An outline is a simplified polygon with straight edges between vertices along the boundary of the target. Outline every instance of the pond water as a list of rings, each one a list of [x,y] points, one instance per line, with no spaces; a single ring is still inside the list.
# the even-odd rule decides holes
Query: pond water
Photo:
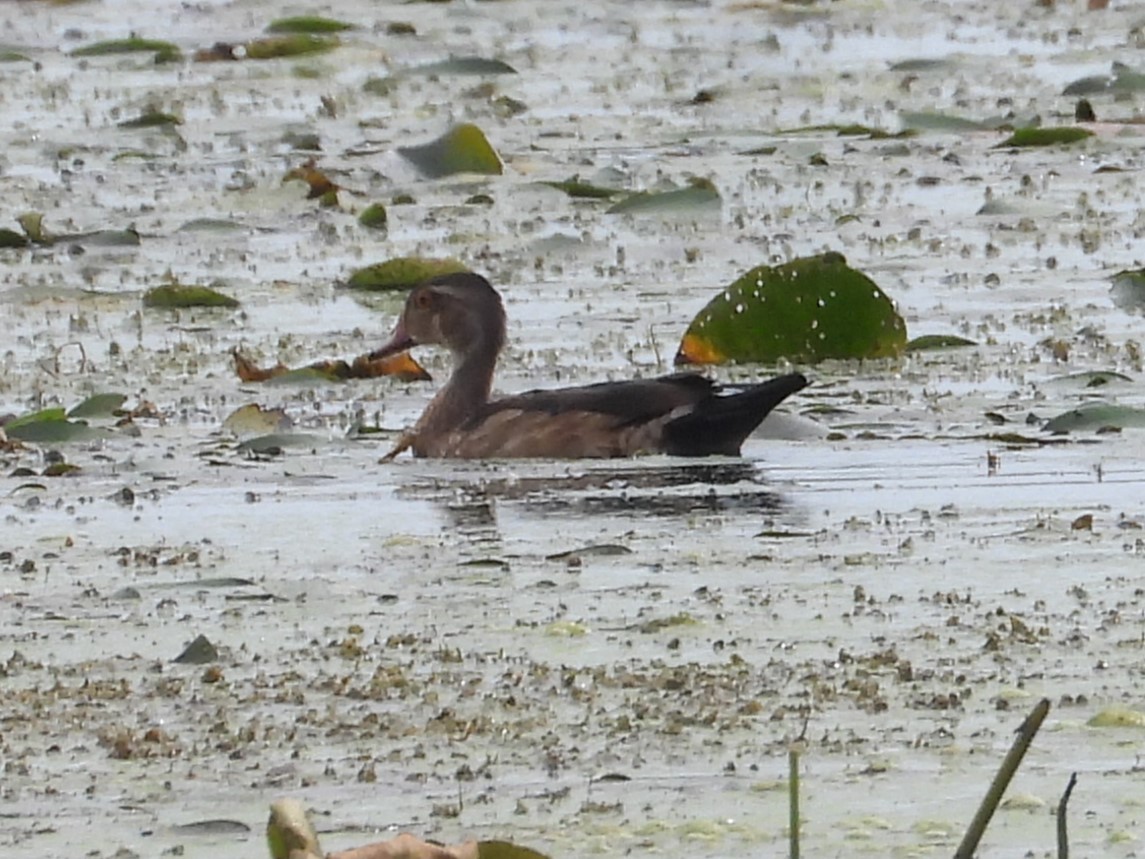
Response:
[[[1086,721],[1113,706],[1142,709],[1145,451],[1140,430],[1048,436],[1037,423],[1096,397],[1141,406],[1140,316],[1114,305],[1108,276],[1139,265],[1141,140],[1134,98],[1094,97],[1101,133],[1074,148],[994,149],[1002,132],[944,132],[882,141],[791,128],[856,123],[896,131],[902,111],[1073,122],[1067,83],[1138,59],[1139,19],[1130,6],[1087,12],[1084,4],[687,2],[328,4],[285,10],[260,0],[178,6],[96,0],[8,4],[4,46],[28,58],[0,64],[0,168],[10,215],[39,211],[51,233],[137,229],[138,246],[72,241],[0,256],[0,414],[18,415],[116,390],[146,413],[93,441],[4,450],[0,516],[1,842],[15,855],[257,855],[268,803],[292,795],[309,806],[329,850],[402,828],[438,839],[505,838],[557,855],[784,853],[788,745],[803,733],[803,850],[819,856],[951,854],[1024,716],[1044,696],[1055,705],[979,851],[984,856],[1053,855],[1054,807],[1074,771],[1070,839],[1077,855],[1135,856],[1141,838],[1140,727],[1090,728]],[[961,333],[978,347],[803,368],[815,381],[733,461],[377,463],[390,441],[417,416],[437,385],[376,380],[294,386],[241,383],[230,351],[289,366],[364,353],[386,339],[401,297],[359,299],[336,285],[358,267],[402,254],[456,256],[502,286],[511,322],[500,391],[666,372],[684,327],[714,293],[752,266],[835,249],[895,298],[912,334]],[[172,36],[184,52],[254,38],[275,15],[312,10],[359,24],[336,52],[291,60],[154,64],[146,54],[78,59],[70,51],[103,38]],[[709,178],[723,197],[718,213],[616,217],[537,182],[610,176],[634,190]],[[464,121],[480,124],[506,163],[504,177],[422,180],[396,152]],[[308,442],[262,458],[243,451],[222,421],[248,403],[283,409]],[[140,296],[170,275],[239,297],[241,310],[145,311]],[[503,59],[516,76],[402,76],[386,96],[363,91],[365,81],[456,55]],[[286,134],[317,134],[319,164],[344,187],[337,208],[322,208],[284,174],[306,160]],[[358,226],[356,212],[401,194],[384,235]],[[118,128],[150,106],[181,116],[176,130]],[[198,634],[220,649],[212,666],[172,662]],[[56,455],[81,469],[65,478],[40,475]],[[720,368],[722,378],[749,379],[783,368]],[[1128,380],[1087,388],[1090,371],[1120,371]],[[446,357],[423,349],[417,356],[441,380]],[[360,423],[384,427],[379,441],[346,437]],[[227,229],[187,229],[207,217],[231,222]],[[528,107],[507,117],[501,94]]]

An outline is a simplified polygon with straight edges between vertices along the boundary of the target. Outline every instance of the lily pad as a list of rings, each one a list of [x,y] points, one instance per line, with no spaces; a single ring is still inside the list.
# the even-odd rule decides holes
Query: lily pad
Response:
[[[714,364],[729,362],[773,362],[783,357],[795,361],[816,361],[833,358],[848,359],[889,357],[901,354],[906,344],[906,325],[891,301],[869,277],[849,267],[841,253],[827,253],[819,256],[797,259],[783,265],[755,267],[718,294],[693,320],[680,343],[675,363]]]
[[[156,61],[167,61],[175,59],[181,56],[179,48],[172,43],[165,41],[132,37],[125,39],[101,41],[77,49],[70,54],[75,57],[90,57],[114,55],[118,54],[150,52],[155,54]]]
[[[124,129],[136,129],[178,125],[182,125],[182,119],[175,115],[156,110],[148,110],[139,116],[119,123],[117,127]]]
[[[266,832],[269,851],[272,859],[287,859],[292,855],[305,855],[322,856],[317,834],[309,820],[304,807],[298,800],[287,798],[272,803]]]
[[[1082,404],[1047,421],[1043,428],[1046,432],[1057,433],[1133,428],[1145,428],[1145,409],[1098,401],[1094,401]]]
[[[76,441],[86,441],[104,434],[105,430],[93,428],[81,421],[69,421],[63,408],[52,407],[13,420],[4,425],[4,432],[9,438],[31,443],[60,443]]]
[[[245,57],[254,60],[264,60],[293,57],[329,51],[339,46],[341,42],[335,37],[322,37],[307,33],[295,33],[253,40],[245,44]]]
[[[546,181],[541,184],[557,189],[574,198],[595,199],[609,199],[624,192],[622,190],[605,187],[582,181],[575,178],[563,181]]]
[[[1116,273],[1112,278],[1111,296],[1115,305],[1124,310],[1145,310],[1145,268],[1135,270],[1126,270]]]
[[[349,278],[346,285],[352,289],[372,291],[389,291],[411,289],[435,276],[469,271],[468,267],[457,259],[448,258],[397,257],[355,271]]]
[[[399,148],[398,152],[409,161],[424,175],[430,178],[438,178],[459,173],[474,173],[488,175],[500,175],[504,171],[500,158],[481,130],[475,125],[466,123],[456,126],[440,138],[421,146]]]
[[[1058,376],[1050,380],[1047,384],[1057,388],[1065,388],[1081,390],[1099,388],[1111,385],[1123,385],[1130,384],[1134,381],[1128,376],[1118,372],[1097,370],[1095,371],[1085,371]]]
[[[236,299],[225,295],[209,287],[178,284],[161,285],[148,290],[143,297],[144,307],[159,308],[219,307],[228,308],[238,307],[240,303]]]
[[[905,346],[905,352],[915,352],[968,347],[977,345],[974,341],[954,335],[939,335],[925,335],[911,339]]]
[[[362,226],[372,229],[384,230],[387,226],[388,217],[384,204],[376,203],[369,206],[360,213],[358,220]]]
[[[482,58],[477,56],[460,56],[419,66],[402,71],[401,75],[417,75],[432,76],[455,75],[476,75],[487,76],[509,74],[517,74],[517,70],[511,66],[499,60]]]
[[[282,408],[267,409],[257,404],[247,404],[235,410],[222,422],[223,429],[239,437],[264,435],[287,431],[292,428],[293,422]]]
[[[1071,144],[1087,138],[1093,136],[1093,132],[1083,128],[1073,127],[1064,127],[1042,128],[1029,127],[1015,130],[1009,138],[997,144],[993,148],[1014,148],[1035,147]]]
[[[1088,727],[1107,728],[1145,728],[1145,713],[1138,710],[1134,710],[1118,703],[1097,712],[1086,723]]]
[[[0,248],[26,248],[30,243],[29,238],[10,229],[4,228],[0,228]]]
[[[126,396],[118,393],[104,393],[92,395],[72,408],[67,413],[67,418],[107,418],[114,417],[116,412],[120,410],[126,400]]]
[[[1112,62],[1111,74],[1088,76],[1072,82],[1062,91],[1064,96],[1086,96],[1106,93],[1115,94],[1127,94],[1145,91],[1145,75],[1120,62]]]
[[[634,214],[679,212],[718,209],[721,203],[720,193],[709,180],[695,176],[690,182],[688,187],[659,192],[642,192],[634,194],[618,202],[606,210],[606,214]]]
[[[334,19],[310,15],[288,17],[274,20],[265,28],[266,32],[276,34],[297,34],[301,33],[314,34],[324,34],[335,33],[355,29],[355,25]]]
[[[920,131],[955,132],[967,132],[984,130],[991,127],[980,121],[957,116],[932,112],[900,112],[899,117],[901,125],[905,128]]]

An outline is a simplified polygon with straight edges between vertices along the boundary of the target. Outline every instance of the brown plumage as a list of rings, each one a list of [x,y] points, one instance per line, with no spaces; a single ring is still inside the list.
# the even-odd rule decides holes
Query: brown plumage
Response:
[[[437,277],[412,290],[389,342],[371,355],[375,360],[418,345],[438,344],[451,350],[454,362],[452,376],[427,407],[413,429],[405,434],[387,459],[410,447],[420,457],[484,458],[535,457],[559,458],[622,457],[645,452],[685,456],[738,455],[743,441],[779,402],[809,384],[803,375],[795,372],[725,394],[717,383],[694,373],[680,373],[663,377],[530,392],[490,401],[494,364],[505,342],[506,320],[500,296],[485,278],[471,272]]]

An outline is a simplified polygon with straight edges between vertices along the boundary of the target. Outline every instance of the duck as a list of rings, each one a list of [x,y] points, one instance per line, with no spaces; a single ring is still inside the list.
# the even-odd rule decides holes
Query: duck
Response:
[[[472,271],[439,275],[412,289],[388,342],[369,355],[374,361],[420,346],[437,345],[450,351],[454,367],[446,384],[437,392],[411,430],[405,431],[382,461],[389,461],[408,449],[416,457],[470,459],[548,458],[555,459],[612,458],[658,453],[684,457],[739,456],[743,441],[779,403],[809,384],[804,374],[793,372],[733,390],[697,373],[683,372],[653,378],[603,382],[581,386],[538,390],[491,399],[495,367],[506,342],[507,319],[501,296],[486,278]]]

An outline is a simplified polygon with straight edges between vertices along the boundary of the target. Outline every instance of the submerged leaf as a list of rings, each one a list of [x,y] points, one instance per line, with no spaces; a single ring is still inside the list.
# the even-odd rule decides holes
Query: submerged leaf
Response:
[[[455,127],[441,137],[425,145],[399,148],[398,152],[409,161],[424,175],[430,178],[438,178],[459,173],[473,173],[489,175],[500,175],[503,171],[503,165],[498,155],[481,130],[475,125],[466,123]]]
[[[76,418],[113,417],[122,407],[126,399],[125,395],[117,393],[94,394],[75,406],[66,413],[69,418]]]
[[[423,75],[430,76],[453,75],[490,75],[517,74],[516,69],[502,61],[474,56],[460,56],[441,61],[434,62],[401,71],[401,75]]]
[[[1113,430],[1129,428],[1145,428],[1145,409],[1097,401],[1082,404],[1047,421],[1043,428],[1046,432],[1061,433],[1081,431],[1090,431]]]
[[[268,33],[282,34],[315,33],[335,33],[355,29],[355,25],[346,22],[314,15],[288,17],[274,20],[265,28]]]
[[[720,193],[709,180],[697,177],[692,179],[688,187],[659,192],[639,192],[620,201],[606,210],[606,214],[668,213],[718,209],[721,203]]]
[[[955,335],[923,335],[910,340],[905,347],[905,352],[914,352],[936,350],[940,349],[968,347],[977,345],[974,341]]]
[[[1024,147],[1035,147],[1074,143],[1092,136],[1093,132],[1083,128],[1073,127],[1064,127],[1042,128],[1029,127],[1015,130],[1009,138],[997,144],[993,148]]]
[[[458,260],[450,258],[397,257],[355,271],[349,278],[346,284],[349,288],[372,291],[385,291],[410,289],[436,276],[469,271],[468,267]]]
[[[675,363],[772,362],[782,358],[797,361],[890,357],[902,353],[906,343],[906,325],[891,301],[869,277],[849,267],[841,254],[831,253],[796,260],[776,267],[762,266],[752,269],[722,291],[695,317],[684,335],[675,358]]]
[[[240,303],[235,299],[225,295],[209,287],[188,285],[174,283],[160,286],[147,290],[143,297],[144,307],[159,308],[220,307],[229,308],[238,307]]]
[[[297,33],[252,40],[245,45],[245,57],[254,60],[265,60],[298,56],[329,51],[339,46],[339,40],[334,37],[321,37],[306,33]]]

